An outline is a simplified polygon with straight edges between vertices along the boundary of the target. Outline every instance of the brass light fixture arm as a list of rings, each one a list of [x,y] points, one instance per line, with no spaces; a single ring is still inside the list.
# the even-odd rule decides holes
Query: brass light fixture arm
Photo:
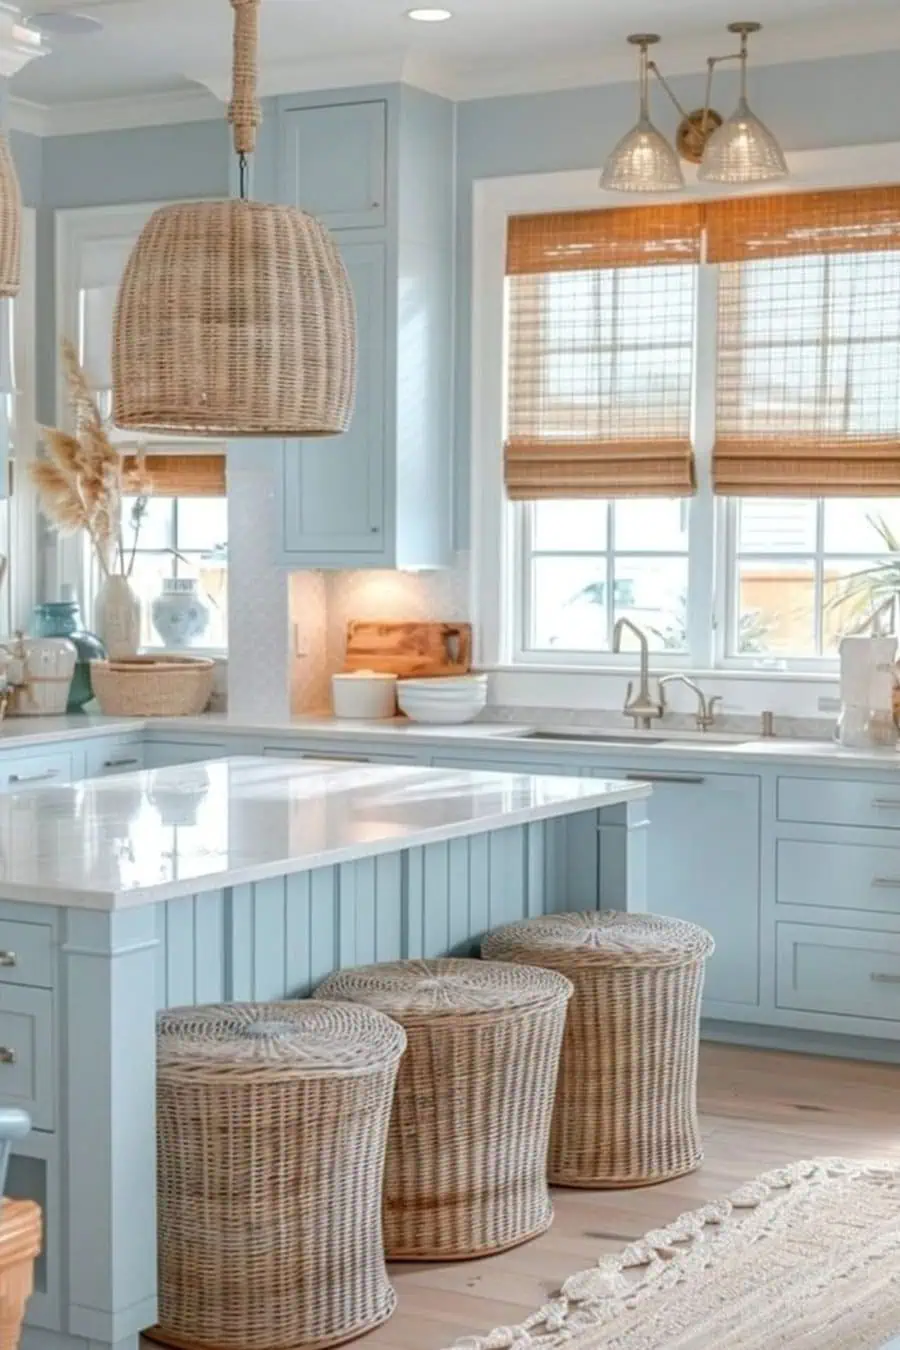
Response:
[[[739,51],[707,58],[707,74],[706,89],[702,114],[700,119],[699,132],[701,136],[706,136],[712,107],[712,93],[715,70],[717,66],[726,62],[739,61],[741,66],[741,99],[746,99],[746,85],[748,50],[748,35],[759,31],[761,24],[742,20],[728,25],[728,31],[740,35],[741,43]],[[653,73],[682,119],[682,123],[687,123],[697,114],[689,114],[677,97],[655,60],[647,61],[647,70]]]

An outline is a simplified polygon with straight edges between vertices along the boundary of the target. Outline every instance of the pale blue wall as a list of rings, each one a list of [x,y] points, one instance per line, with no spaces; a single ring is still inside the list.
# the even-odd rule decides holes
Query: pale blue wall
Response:
[[[519,174],[600,167],[607,153],[636,117],[634,84],[620,84],[542,94],[461,102],[458,108],[458,128],[456,456],[456,544],[464,548],[468,542],[469,490],[472,186],[476,179]],[[767,67],[751,71],[750,101],[789,150],[900,140],[900,52]],[[688,107],[702,106],[704,88],[702,75],[672,79],[677,98]],[[654,119],[666,132],[674,133],[677,117],[661,90],[654,91]],[[734,75],[724,77],[713,102],[726,115],[737,101]]]
[[[29,207],[36,207],[40,205],[42,186],[42,142],[40,137],[26,133],[11,130],[9,139],[19,178],[24,204]]]

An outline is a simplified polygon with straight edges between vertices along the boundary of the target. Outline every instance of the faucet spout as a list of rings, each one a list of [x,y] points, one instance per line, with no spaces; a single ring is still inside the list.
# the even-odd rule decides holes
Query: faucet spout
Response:
[[[629,682],[623,710],[625,714],[632,717],[636,728],[647,730],[652,727],[653,720],[663,715],[662,699],[654,700],[650,694],[649,657],[649,643],[646,633],[627,617],[622,617],[615,624],[613,635],[613,651],[617,653],[621,652],[622,633],[627,629],[638,639],[640,653],[639,682],[638,694],[633,695],[633,682]]]

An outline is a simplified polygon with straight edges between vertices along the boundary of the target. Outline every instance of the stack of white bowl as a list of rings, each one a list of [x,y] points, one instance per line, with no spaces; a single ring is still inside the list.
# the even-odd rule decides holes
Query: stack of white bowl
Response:
[[[400,709],[409,718],[418,722],[438,724],[458,724],[473,721],[487,704],[487,675],[469,675],[449,678],[416,678],[400,680],[397,687],[397,696]]]

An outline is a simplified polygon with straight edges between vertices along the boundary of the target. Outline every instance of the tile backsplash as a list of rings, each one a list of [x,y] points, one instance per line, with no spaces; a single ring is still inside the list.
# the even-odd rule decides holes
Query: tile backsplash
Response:
[[[289,601],[292,638],[291,677],[291,712],[296,713],[322,712],[330,709],[330,677],[343,666],[347,625],[350,619],[462,621],[468,617],[469,605],[467,557],[458,554],[453,567],[437,571],[410,572],[370,570],[296,573],[289,578]]]

